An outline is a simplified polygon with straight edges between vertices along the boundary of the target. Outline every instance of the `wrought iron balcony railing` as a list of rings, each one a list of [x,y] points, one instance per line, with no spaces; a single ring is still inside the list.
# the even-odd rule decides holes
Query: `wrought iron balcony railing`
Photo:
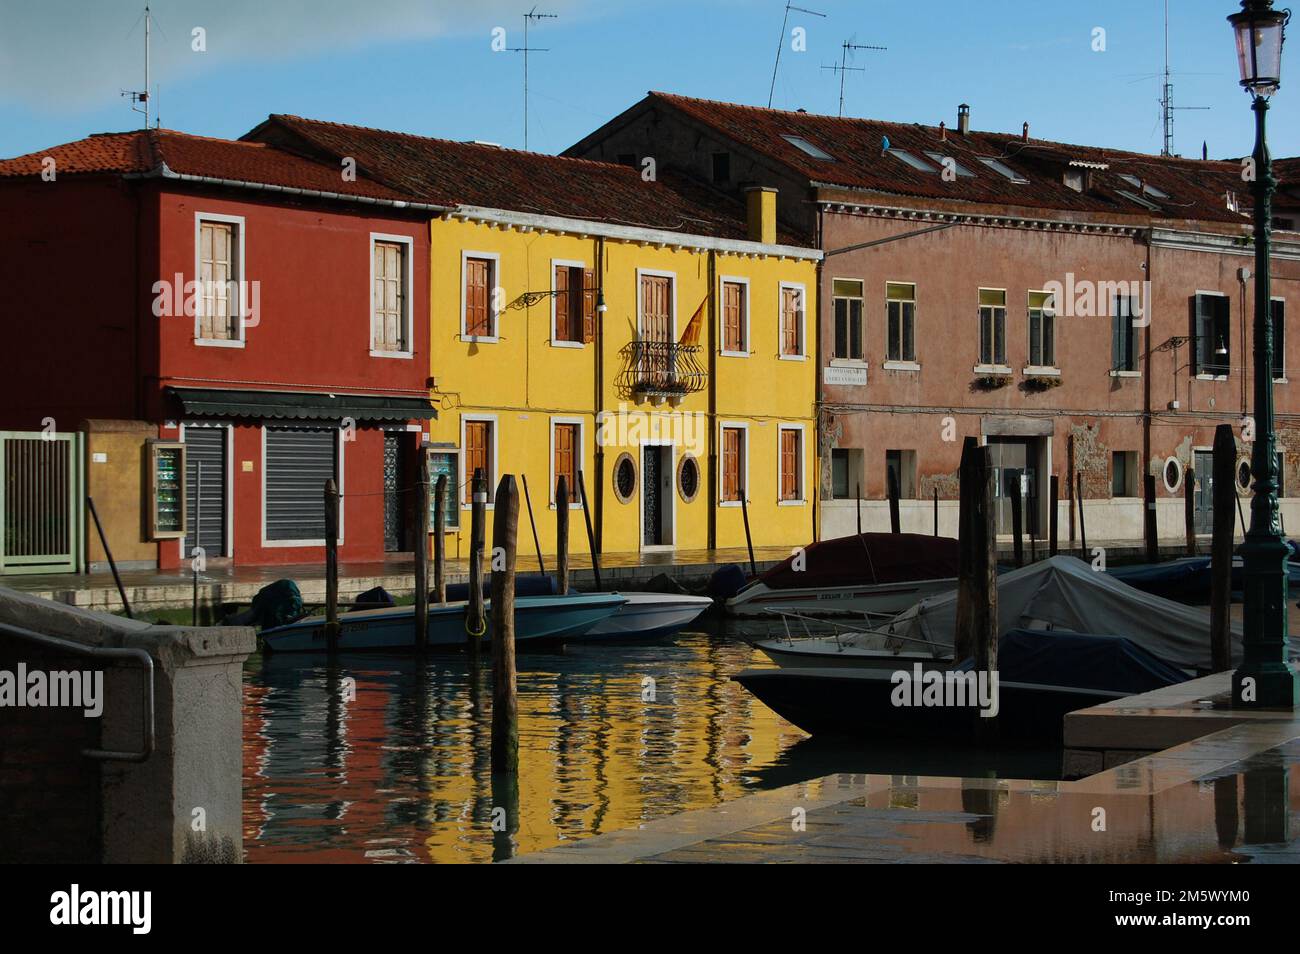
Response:
[[[675,397],[700,391],[706,387],[707,375],[699,360],[702,345],[655,341],[640,340],[631,342],[624,350],[625,366],[620,376],[621,383],[626,390],[651,396]]]

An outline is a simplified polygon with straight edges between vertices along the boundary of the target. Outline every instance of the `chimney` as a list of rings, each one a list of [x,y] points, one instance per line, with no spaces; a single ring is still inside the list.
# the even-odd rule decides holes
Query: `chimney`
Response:
[[[958,114],[958,133],[964,137],[969,134],[970,128],[970,106],[964,103],[959,105]]]
[[[1022,130],[1022,141],[1027,142],[1029,139],[1029,124],[1027,121],[1023,123]]]
[[[946,123],[942,121],[939,123],[940,139],[942,141],[946,141]]]
[[[770,244],[776,244],[776,203],[777,189],[764,186],[750,186],[745,188],[747,214],[748,240]]]

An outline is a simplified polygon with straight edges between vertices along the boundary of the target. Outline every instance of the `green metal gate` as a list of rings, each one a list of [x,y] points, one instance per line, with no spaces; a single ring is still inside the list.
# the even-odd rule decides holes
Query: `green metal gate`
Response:
[[[84,480],[81,435],[74,433],[0,432],[0,574],[80,572],[84,565]]]

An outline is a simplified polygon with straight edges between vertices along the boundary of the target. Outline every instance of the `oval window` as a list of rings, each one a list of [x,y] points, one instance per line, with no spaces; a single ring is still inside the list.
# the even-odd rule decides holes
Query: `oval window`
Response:
[[[694,456],[687,454],[681,457],[678,466],[678,489],[681,499],[686,503],[692,502],[698,494],[700,485],[700,471],[698,462]]]
[[[1251,482],[1251,469],[1249,461],[1245,458],[1238,460],[1237,471],[1237,481],[1238,487],[1241,492],[1245,492],[1249,490]]]
[[[1181,461],[1175,457],[1170,457],[1165,461],[1164,472],[1164,481],[1167,492],[1176,493],[1179,489],[1183,481],[1184,471]]]
[[[636,492],[637,486],[637,477],[635,463],[631,455],[625,452],[620,455],[614,464],[613,473],[613,485],[615,494],[621,503],[629,503]]]

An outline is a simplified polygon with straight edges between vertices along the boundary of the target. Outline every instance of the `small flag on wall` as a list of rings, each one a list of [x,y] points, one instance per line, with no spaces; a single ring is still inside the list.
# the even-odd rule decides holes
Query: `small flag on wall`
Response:
[[[698,345],[704,319],[704,312],[708,299],[706,295],[685,328],[679,342],[682,345]]]

